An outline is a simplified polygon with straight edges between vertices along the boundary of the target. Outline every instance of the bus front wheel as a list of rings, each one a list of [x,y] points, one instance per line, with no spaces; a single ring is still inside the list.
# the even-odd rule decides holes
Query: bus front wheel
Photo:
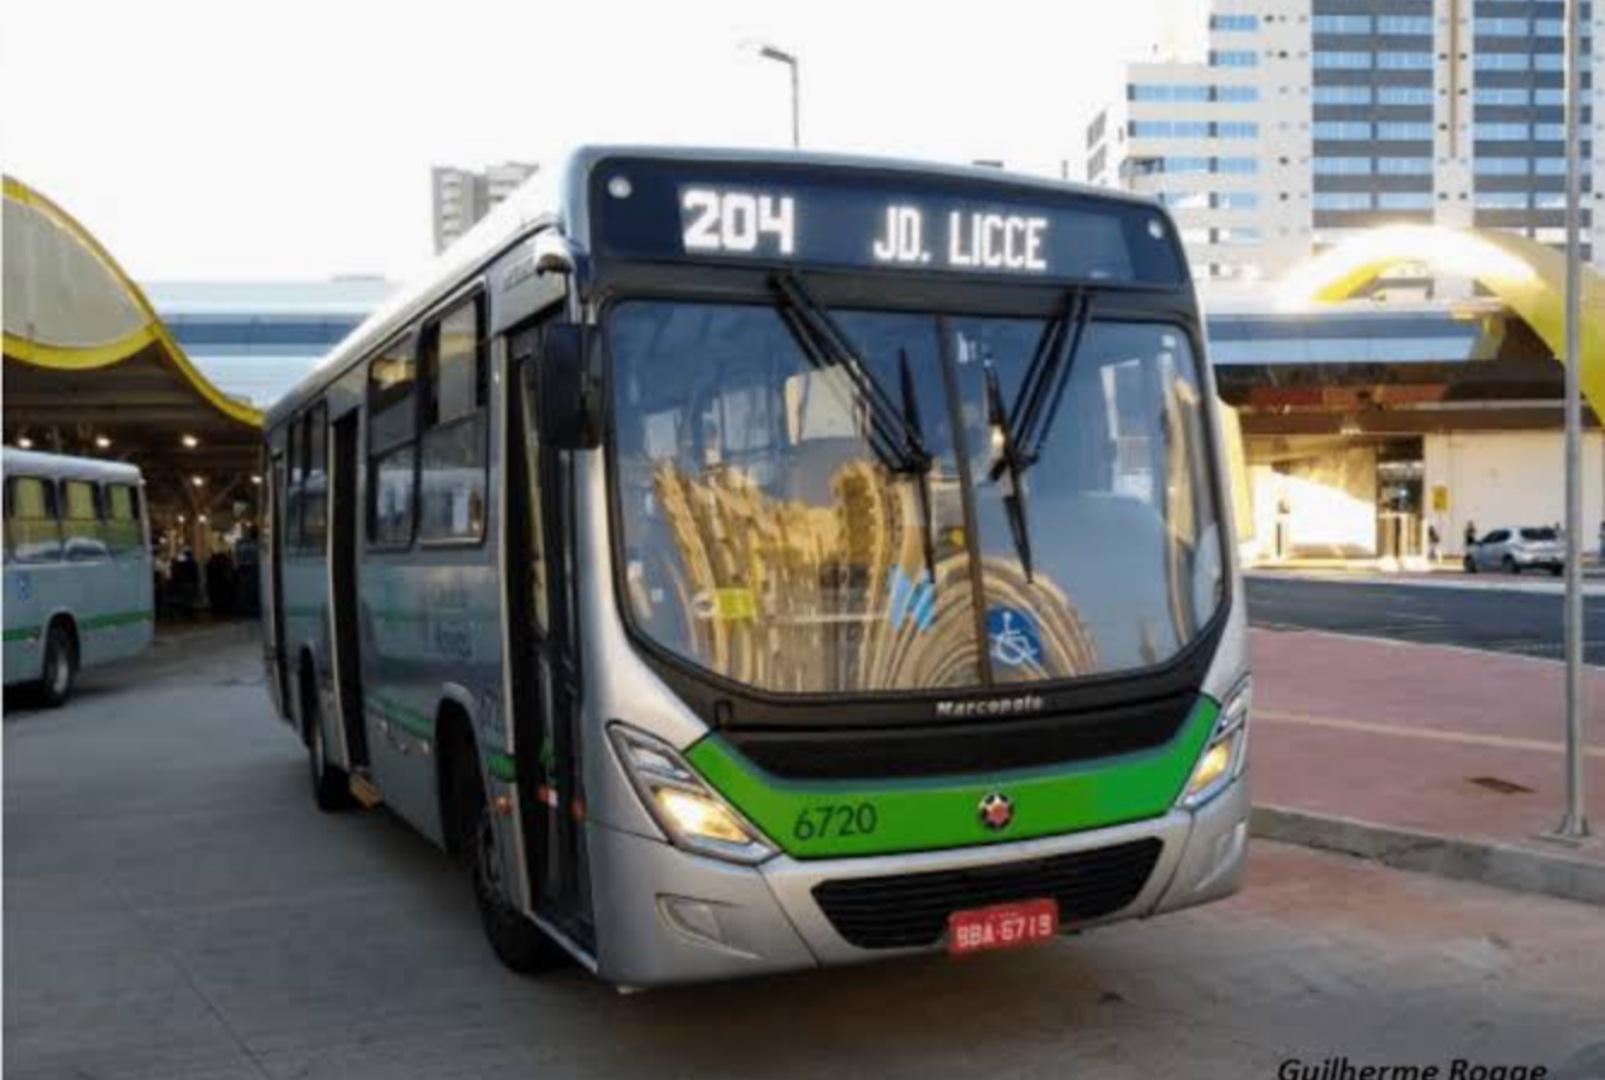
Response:
[[[60,707],[70,698],[77,674],[78,662],[77,648],[72,632],[66,623],[58,620],[49,627],[46,637],[42,671],[41,698],[45,707],[52,708]]]
[[[469,865],[476,904],[486,936],[496,956],[508,969],[524,975],[546,971],[566,964],[568,956],[544,931],[507,900],[508,884],[495,826],[494,812],[487,802],[483,782],[471,747],[459,746],[453,757],[455,813]]]

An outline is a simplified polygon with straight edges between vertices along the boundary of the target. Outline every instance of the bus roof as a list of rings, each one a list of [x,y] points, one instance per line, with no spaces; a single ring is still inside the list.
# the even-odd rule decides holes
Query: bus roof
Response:
[[[7,477],[18,474],[99,481],[120,481],[138,484],[141,480],[140,468],[131,464],[91,458],[47,453],[6,446],[3,452],[3,467]]]
[[[553,224],[579,253],[591,250],[586,194],[590,173],[597,163],[617,156],[668,161],[806,165],[824,169],[889,171],[971,181],[984,185],[1084,196],[1156,207],[1151,199],[1122,191],[1056,179],[1002,171],[996,168],[884,157],[772,149],[622,145],[583,145],[559,157],[559,167],[539,170],[360,324],[269,410],[266,425],[271,428],[284,421],[357,362],[514,245],[545,226]]]

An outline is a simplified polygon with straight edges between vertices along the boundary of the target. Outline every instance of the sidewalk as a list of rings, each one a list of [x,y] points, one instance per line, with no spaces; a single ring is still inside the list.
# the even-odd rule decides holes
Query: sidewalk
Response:
[[[1436,563],[1403,567],[1382,565],[1376,560],[1297,559],[1275,562],[1265,562],[1245,568],[1245,577],[1267,580],[1284,579],[1451,588],[1518,591],[1528,593],[1564,593],[1564,578],[1531,571],[1520,575],[1489,573],[1468,574],[1458,560],[1443,559]],[[1589,559],[1583,565],[1584,593],[1588,596],[1605,596],[1605,564]]]
[[[1605,669],[1587,668],[1584,679],[1590,705],[1587,766],[1588,813],[1596,838],[1574,849],[1539,838],[1560,822],[1565,794],[1562,718],[1563,668],[1559,663],[1448,647],[1388,642],[1309,631],[1251,631],[1255,681],[1252,754],[1257,833],[1376,856],[1377,850],[1356,850],[1355,823],[1383,828],[1360,846],[1422,852],[1438,838],[1452,838],[1458,846],[1449,861],[1510,856],[1540,876],[1568,875],[1582,863],[1585,894],[1605,898]]]

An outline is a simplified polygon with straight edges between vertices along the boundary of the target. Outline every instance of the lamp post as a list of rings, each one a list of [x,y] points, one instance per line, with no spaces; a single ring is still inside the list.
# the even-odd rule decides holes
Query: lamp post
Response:
[[[799,62],[796,56],[769,44],[757,43],[755,47],[760,57],[781,63],[790,68],[792,145],[794,149],[800,147],[800,104],[799,81]]]
[[[1575,842],[1589,836],[1584,797],[1585,767],[1584,698],[1582,676],[1583,617],[1581,551],[1582,516],[1581,507],[1581,253],[1578,233],[1581,225],[1581,133],[1582,0],[1568,0],[1566,8],[1566,150],[1567,168],[1565,221],[1566,237],[1565,330],[1565,446],[1566,592],[1564,604],[1565,654],[1565,717],[1567,764],[1567,806],[1556,835]]]

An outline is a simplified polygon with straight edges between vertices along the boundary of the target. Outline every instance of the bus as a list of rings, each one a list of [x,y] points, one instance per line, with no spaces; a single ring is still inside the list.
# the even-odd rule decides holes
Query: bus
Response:
[[[47,707],[59,707],[70,698],[79,670],[137,655],[149,646],[154,634],[153,577],[141,473],[134,465],[6,447],[3,452],[4,492],[4,685],[28,684]]]
[[[281,715],[305,744],[317,806],[385,805],[461,863],[494,954],[517,972],[574,960],[607,982],[633,988],[779,972],[930,951],[962,953],[1028,942],[1219,899],[1240,887],[1246,853],[1249,662],[1220,431],[1198,307],[1174,222],[1159,205],[1113,192],[979,169],[795,152],[589,146],[535,177],[341,343],[267,418],[264,603],[267,678]]]

